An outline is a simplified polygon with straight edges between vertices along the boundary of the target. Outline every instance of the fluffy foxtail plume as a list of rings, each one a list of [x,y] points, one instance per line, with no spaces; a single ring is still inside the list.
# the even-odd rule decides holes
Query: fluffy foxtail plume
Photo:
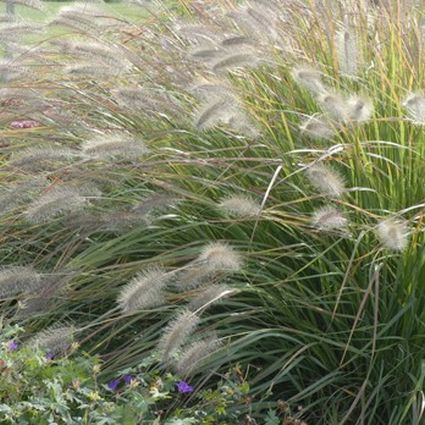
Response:
[[[42,1],[38,0],[13,0],[13,3],[18,4],[31,8],[42,11],[45,10],[45,6]]]
[[[305,134],[314,139],[323,139],[327,140],[331,139],[334,135],[335,131],[327,121],[322,118],[311,116],[302,123],[300,127],[301,132]]]
[[[193,58],[202,62],[207,62],[207,63],[212,60],[216,60],[218,57],[222,56],[223,52],[222,50],[215,46],[197,46],[197,48],[193,49],[190,54]]]
[[[170,280],[169,274],[164,270],[157,268],[152,268],[139,274],[128,283],[121,291],[118,297],[118,303],[123,314],[130,314],[142,309],[152,308],[163,304],[165,300],[164,290],[167,284]]]
[[[187,376],[196,372],[208,357],[219,349],[221,345],[219,340],[214,335],[212,337],[200,340],[193,343],[187,348],[183,349],[180,357],[176,364],[174,364],[173,368],[175,372],[182,376]]]
[[[82,63],[68,66],[63,71],[71,76],[80,77],[78,78],[85,77],[92,79],[95,78],[107,78],[117,76],[129,70],[124,68],[105,65],[103,62],[94,59],[90,62],[86,63]]]
[[[121,133],[110,133],[112,134],[99,135],[83,143],[82,148],[83,154],[89,158],[103,160],[114,159],[131,161],[139,159],[142,156],[146,155],[149,151],[143,141],[130,135]]]
[[[204,306],[207,307],[214,304],[218,302],[224,298],[230,296],[234,291],[229,286],[222,284],[214,284],[198,293],[198,295],[193,298],[188,305],[189,310],[196,311]]]
[[[373,104],[369,99],[356,95],[352,95],[346,98],[337,93],[328,93],[319,97],[319,101],[322,107],[330,117],[340,123],[348,124],[353,123],[359,123],[367,121],[370,119],[373,113]]]
[[[244,136],[250,139],[256,139],[261,136],[261,131],[243,110],[239,110],[234,113],[232,117],[230,117],[229,124],[230,129],[235,132],[239,135]]]
[[[163,361],[167,363],[178,351],[182,345],[186,343],[187,338],[191,335],[198,325],[200,320],[198,316],[187,310],[183,310],[167,327],[159,342],[158,347],[161,353]]]
[[[54,325],[41,332],[40,332],[30,339],[26,344],[30,347],[36,347],[45,351],[47,355],[55,356],[63,354],[68,350],[73,342],[73,336],[76,330],[73,326],[68,326]]]
[[[181,25],[177,26],[176,30],[189,41],[196,44],[204,42],[213,42],[220,38],[220,36],[217,31],[217,28],[210,27],[203,25]]]
[[[0,25],[0,41],[16,41],[17,37],[21,37],[28,34],[40,32],[43,28],[40,26],[21,23],[11,23],[7,24]]]
[[[207,245],[203,248],[200,255],[186,266],[178,275],[178,284],[180,288],[189,289],[213,283],[221,274],[237,272],[241,270],[242,266],[242,260],[240,254],[228,245],[220,242],[216,242]]]
[[[231,215],[241,217],[256,217],[260,214],[261,210],[260,204],[255,201],[248,196],[240,195],[233,195],[223,199],[219,204],[219,207],[225,212]]]
[[[353,77],[357,76],[359,68],[360,59],[360,55],[358,39],[355,33],[354,28],[347,26],[348,27],[336,33],[336,41],[339,63],[340,69],[344,74],[348,76]]]
[[[254,37],[260,41],[267,41],[265,42],[274,41],[278,37],[276,29],[276,20],[272,13],[262,13],[258,8],[252,7],[247,7],[227,13],[228,15],[242,31],[253,37]]]
[[[380,222],[377,227],[377,234],[380,240],[384,247],[390,250],[395,251],[401,251],[405,249],[408,243],[410,230],[406,221],[401,219],[389,218]]]
[[[44,178],[36,177],[38,178],[33,177],[31,180],[18,183],[16,183],[7,188],[2,188],[0,191],[0,216],[8,213],[17,207],[30,201],[36,196],[40,194],[44,188],[48,186],[49,182]]]
[[[241,35],[237,35],[235,36],[231,36],[221,41],[221,45],[225,47],[249,46],[254,46],[255,42],[252,37]]]
[[[84,42],[76,40],[75,41],[61,40],[52,43],[58,45],[63,53],[91,60],[94,58],[108,66],[123,68],[129,68],[130,64],[122,54],[120,57],[120,51],[119,49],[104,43],[88,41],[86,39]]]
[[[322,73],[316,70],[308,68],[302,67],[295,67],[292,72],[293,77],[298,84],[312,92],[316,96],[327,93],[327,91],[322,81]]]
[[[201,264],[203,264],[210,272],[239,272],[242,267],[242,259],[239,253],[238,253],[231,247],[227,244],[220,242],[214,242],[205,246],[197,260]]]
[[[0,269],[0,298],[6,298],[17,295],[21,293],[31,293],[35,291],[40,287],[41,281],[41,276],[33,268],[29,267],[15,266],[11,267]]]
[[[234,113],[235,107],[235,103],[233,99],[226,96],[226,97],[215,99],[209,103],[201,107],[200,111],[197,111],[194,123],[195,127],[199,129],[206,129],[211,128],[220,123],[228,123],[230,119]]]
[[[9,164],[15,167],[30,171],[38,171],[54,169],[57,167],[69,162],[73,159],[77,157],[77,152],[66,148],[62,148],[39,146],[34,146],[26,149],[22,149],[16,153],[13,154]]]
[[[344,216],[337,208],[330,206],[325,206],[314,212],[312,219],[312,224],[320,230],[324,231],[343,230],[347,228],[348,220]]]
[[[345,191],[345,187],[343,178],[336,172],[332,169],[328,167],[323,164],[315,164],[307,169],[307,176],[312,184],[322,195],[327,196],[331,198],[340,198]]]
[[[55,303],[66,291],[69,281],[75,276],[76,272],[68,272],[64,274],[55,274],[44,276],[40,285],[40,289],[35,292],[32,292],[29,297],[24,299],[20,304],[15,316],[16,319],[21,319],[32,318],[40,314],[44,314],[48,312],[53,308]]]
[[[212,65],[212,70],[215,72],[226,72],[234,68],[249,67],[254,67],[258,65],[262,60],[252,52],[245,52],[243,53],[234,53],[228,54],[214,62]]]
[[[86,206],[88,202],[85,197],[80,194],[77,189],[65,186],[58,186],[51,189],[39,198],[31,203],[25,214],[26,218],[30,223],[37,224],[45,223],[59,215],[69,213],[80,210]]]
[[[358,123],[369,121],[373,113],[373,105],[370,99],[358,96],[359,95],[354,95],[349,97],[347,102],[348,106],[348,121]]]
[[[190,90],[196,97],[205,102],[207,102],[215,98],[224,98],[232,89],[230,85],[222,82],[218,80],[213,80],[211,81],[203,81],[193,85]]]
[[[164,116],[175,119],[182,119],[183,112],[183,108],[179,101],[162,88],[160,89],[152,87],[153,88],[129,87],[124,87],[112,90],[110,90],[118,105],[133,114],[138,114],[143,113],[149,116]]]
[[[70,6],[66,6],[60,9],[59,13],[57,15],[48,25],[58,25],[65,26],[83,33],[93,33],[98,35],[101,30],[99,23],[99,19],[94,19],[97,17],[102,17],[106,14],[94,5],[76,2]]]
[[[410,94],[403,103],[403,106],[406,108],[408,117],[413,123],[421,125],[425,125],[425,96],[418,94]]]

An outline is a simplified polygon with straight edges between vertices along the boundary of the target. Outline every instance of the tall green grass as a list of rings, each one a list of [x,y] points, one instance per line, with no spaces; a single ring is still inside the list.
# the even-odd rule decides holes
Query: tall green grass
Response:
[[[79,51],[60,50],[49,54],[54,67],[38,61],[39,73],[31,76],[29,83],[17,82],[19,88],[31,86],[64,115],[64,121],[34,108],[24,118],[37,118],[44,126],[28,130],[2,130],[6,142],[3,177],[5,187],[35,175],[34,170],[8,166],[9,155],[35,144],[70,147],[81,156],[81,146],[96,133],[106,135],[113,129],[143,138],[151,153],[131,162],[102,157],[72,159],[70,164],[50,164],[39,173],[47,178],[44,195],[60,184],[96,184],[103,194],[91,197],[85,213],[76,212],[35,225],[26,222],[27,198],[2,216],[2,264],[30,264],[42,273],[71,277],[60,288],[41,295],[41,306],[22,317],[22,309],[41,294],[37,293],[2,302],[2,312],[9,320],[19,320],[33,333],[55,323],[73,322],[79,330],[77,337],[85,350],[104,356],[104,378],[135,364],[156,349],[166,327],[201,289],[185,287],[184,272],[212,241],[223,241],[243,256],[243,267],[234,273],[213,273],[203,285],[226,284],[235,292],[200,311],[201,323],[191,340],[215,333],[221,344],[190,378],[197,389],[210,384],[231,364],[239,364],[248,374],[252,397],[251,414],[261,423],[265,411],[279,399],[299,408],[295,416],[316,424],[418,425],[424,422],[425,334],[425,283],[423,226],[425,161],[423,125],[409,118],[409,111],[403,103],[410,93],[422,93],[424,70],[422,11],[399,2],[366,7],[333,2],[322,8],[319,2],[276,2],[274,15],[262,1],[250,5],[265,20],[250,28],[235,19],[220,19],[232,4],[220,1],[210,9],[182,2],[183,18],[209,31],[207,47],[222,48],[221,38],[246,32],[250,38],[249,59],[224,69],[211,59],[196,61],[189,54],[203,49],[173,16],[140,29],[123,24],[98,34],[81,34],[77,36],[131,53],[131,72],[104,76],[105,65]],[[332,137],[316,140],[299,128],[305,117],[324,113],[323,101],[294,78],[294,69],[301,66],[319,70],[328,92],[356,94],[370,99],[375,110],[365,122],[330,123],[337,128]],[[165,302],[130,315],[119,313],[116,302],[123,287],[139,272],[158,265],[175,278],[167,290]],[[214,125],[200,125],[199,101],[191,89],[193,82],[211,80],[232,88],[238,101],[226,99]],[[322,180],[308,177],[308,170],[318,162],[340,174],[345,190],[338,198],[325,193]],[[355,52],[361,59],[354,77],[345,74],[338,31],[347,31],[356,41]],[[314,224],[315,212],[322,207],[334,207],[347,219],[347,227],[329,231]],[[223,199],[244,195],[261,213],[235,217],[221,206]],[[133,205],[149,205],[150,196],[159,194],[168,199],[160,209],[151,208],[148,218],[123,226]],[[133,108],[120,104],[116,89],[135,86],[148,88],[141,102],[132,99]],[[76,64],[79,60],[100,68],[99,73],[75,74],[64,72],[63,64]],[[387,238],[380,237],[378,225],[389,218],[400,222],[385,229]],[[7,116],[22,117],[21,109],[6,107]],[[409,229],[396,250],[400,227]],[[274,34],[266,32],[278,16]],[[191,341],[178,341],[183,352]],[[207,101],[214,101],[216,95],[206,94]],[[247,51],[240,47],[229,54]],[[158,361],[159,369],[170,366]]]

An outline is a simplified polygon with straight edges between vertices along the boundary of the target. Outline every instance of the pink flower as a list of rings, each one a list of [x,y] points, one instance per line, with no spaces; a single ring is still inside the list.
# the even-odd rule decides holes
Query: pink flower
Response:
[[[40,122],[39,122],[35,120],[17,120],[10,123],[10,127],[16,129],[24,129],[37,127],[41,125]]]

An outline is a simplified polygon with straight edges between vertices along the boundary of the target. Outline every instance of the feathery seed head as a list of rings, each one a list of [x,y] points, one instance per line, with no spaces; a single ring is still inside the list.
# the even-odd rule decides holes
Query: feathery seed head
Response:
[[[219,207],[225,212],[235,216],[242,217],[257,217],[261,212],[261,206],[255,201],[248,196],[240,195],[232,195],[225,198],[220,202]]]
[[[39,348],[49,353],[53,356],[64,354],[69,348],[73,342],[73,336],[76,330],[73,326],[66,326],[56,325],[50,327],[45,330],[40,332],[30,339],[27,343],[28,346],[34,346]]]
[[[336,37],[336,42],[339,62],[340,70],[345,74],[350,77],[354,77],[358,74],[360,58],[360,53],[358,45],[358,39],[355,33],[354,28],[347,28],[337,32]]]
[[[64,72],[71,76],[82,77],[86,76],[91,79],[96,78],[105,78],[114,77],[118,76],[124,72],[127,72],[127,69],[116,66],[110,66],[100,61],[94,59],[90,62],[72,65],[65,67]]]
[[[222,46],[226,47],[243,46],[251,46],[255,44],[255,40],[251,37],[238,35],[237,36],[233,36],[226,38],[225,39],[221,41]]]
[[[198,61],[207,63],[212,60],[218,60],[216,59],[223,55],[223,51],[218,48],[219,47],[213,46],[198,46],[190,52],[191,56]]]
[[[244,7],[230,12],[226,15],[232,19],[235,24],[244,32],[260,41],[268,42],[276,40],[277,36],[276,25],[276,20],[271,13],[262,13],[258,8],[252,7]]]
[[[334,129],[330,125],[330,124],[323,119],[312,116],[306,119],[300,126],[301,132],[315,139],[331,139],[334,135]]]
[[[239,253],[236,252],[233,248],[226,244],[221,242],[215,242],[207,245],[202,249],[201,253],[196,261],[204,265],[211,272],[237,272],[241,270],[242,266],[242,259]]]
[[[99,135],[83,143],[82,148],[83,154],[90,158],[106,160],[106,159],[137,160],[142,156],[146,155],[149,151],[145,144],[140,140],[127,134],[119,133],[110,133],[112,134]]]
[[[330,206],[325,206],[314,212],[312,219],[312,224],[320,230],[324,231],[341,230],[345,229],[347,227],[348,221],[344,216],[337,208]]]
[[[344,182],[342,177],[336,172],[332,169],[328,167],[323,164],[315,164],[307,169],[307,176],[312,184],[322,195],[327,196],[333,198],[337,198],[341,197],[345,190]]]
[[[69,6],[62,7],[56,17],[51,21],[49,25],[61,25],[66,26],[84,33],[94,33],[98,34],[101,28],[98,19],[93,19],[96,17],[102,17],[106,14],[97,7],[83,2],[76,2]]]
[[[224,98],[213,99],[213,101],[206,104],[201,107],[201,109],[197,111],[194,123],[195,127],[199,129],[208,129],[213,127],[219,123],[223,123],[227,124],[230,120],[234,114],[237,108],[237,104],[235,100],[227,97],[222,97]]]
[[[232,89],[228,84],[218,81],[208,81],[204,82],[201,82],[192,86],[190,89],[191,92],[201,100],[207,102],[217,98],[217,99],[224,98],[230,94]]]
[[[125,109],[129,112],[138,114],[143,113],[148,115],[161,116],[168,116],[175,119],[180,119],[183,111],[182,106],[175,97],[171,96],[168,92],[163,89],[153,88],[127,87],[123,87],[117,89],[111,90],[111,92],[119,106]]]
[[[13,154],[10,163],[12,166],[31,171],[38,171],[51,169],[70,161],[77,156],[77,152],[66,148],[61,148],[41,146],[35,146],[21,150]]]
[[[71,187],[61,186],[53,188],[31,203],[25,214],[28,221],[35,224],[45,223],[54,218],[62,214],[74,212],[85,207],[88,203],[85,197],[80,194],[77,190]]]
[[[191,344],[187,349],[183,349],[177,362],[173,366],[174,371],[182,376],[188,376],[199,370],[205,360],[212,354],[219,349],[221,345],[216,336],[212,336],[208,338],[202,339]]]
[[[425,96],[418,94],[411,94],[404,100],[403,105],[407,111],[408,118],[412,120],[416,124],[425,125]]]
[[[235,68],[248,67],[254,67],[258,65],[262,62],[261,58],[252,52],[243,52],[241,53],[235,53],[227,54],[212,63],[211,67],[213,71],[218,73],[225,72]]]
[[[58,274],[43,276],[39,286],[40,289],[32,293],[20,303],[19,308],[14,317],[19,320],[20,319],[32,318],[39,314],[47,313],[52,308],[59,297],[64,294],[67,288],[67,285],[71,279],[75,276],[76,272],[67,272],[66,274],[56,275]]]
[[[318,95],[322,94],[327,93],[327,91],[322,81],[322,73],[316,70],[308,68],[302,67],[297,67],[292,70],[292,75],[295,81],[300,85],[312,92],[313,94]]]
[[[355,95],[349,97],[347,102],[348,106],[348,120],[351,122],[363,122],[368,121],[371,117],[373,113],[373,105],[370,99],[360,97]]]
[[[207,245],[202,249],[201,253],[196,259],[192,261],[177,274],[177,282],[179,287],[185,289],[189,289],[198,287],[215,282],[224,273],[231,273],[240,271],[242,267],[242,260],[240,255],[228,245],[220,242],[216,242]]]
[[[186,341],[190,335],[194,332],[200,321],[198,316],[187,310],[183,310],[167,327],[159,342],[158,347],[162,355],[162,360],[167,363],[172,357]]]
[[[364,122],[370,119],[373,113],[373,104],[369,99],[361,97],[357,95],[352,95],[347,98],[345,98],[341,95],[337,93],[329,93],[319,96],[318,100],[322,107],[328,114],[332,118],[338,122],[347,124]]]
[[[393,251],[401,251],[405,249],[408,243],[410,230],[405,220],[392,218],[388,218],[380,222],[377,227],[377,234],[381,242],[384,246],[386,248]]]
[[[35,291],[40,287],[41,281],[41,276],[32,267],[14,266],[0,269],[0,297],[3,298],[14,296],[21,293],[25,293],[27,294]]]
[[[45,10],[45,6],[43,2],[39,0],[13,0],[13,3],[18,4],[31,8],[38,10],[43,11]]]
[[[34,176],[31,180],[13,184],[8,188],[2,188],[0,191],[0,215],[6,214],[11,211],[15,208],[33,199],[33,197],[37,195],[49,184],[46,179],[37,177],[36,179]]]
[[[137,312],[138,310],[155,307],[164,303],[165,302],[164,289],[171,279],[168,273],[164,270],[157,268],[151,268],[139,274],[128,283],[121,291],[118,297],[118,303],[122,312],[126,314]]]
[[[348,116],[349,112],[347,106],[346,101],[340,94],[336,93],[322,93],[318,98],[318,100],[321,105],[323,110],[332,118],[338,122],[344,122],[348,121]]]
[[[60,47],[62,52],[75,56],[91,59],[96,58],[96,60],[104,63],[108,66],[124,68],[130,68],[130,63],[126,60],[125,55],[119,55],[120,50],[114,47],[104,43],[90,41],[66,40],[61,40],[55,43]]]

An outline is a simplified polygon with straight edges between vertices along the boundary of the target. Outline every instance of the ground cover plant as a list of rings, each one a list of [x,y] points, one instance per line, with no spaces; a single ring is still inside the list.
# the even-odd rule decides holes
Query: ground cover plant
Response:
[[[137,367],[125,370],[105,385],[98,380],[101,364],[99,358],[82,353],[76,343],[71,344],[61,356],[51,351],[52,342],[35,350],[30,346],[21,346],[19,338],[23,330],[16,327],[3,329],[0,348],[2,380],[0,384],[0,412],[3,424],[49,424],[53,423],[68,425],[108,424],[115,425],[149,424],[186,425],[196,424],[207,425],[216,423],[229,424],[243,421],[243,412],[237,408],[244,402],[249,388],[237,368],[228,371],[217,384],[217,388],[213,388],[200,391],[195,395],[197,402],[194,408],[180,408],[176,402],[192,396],[194,388],[184,381],[180,381],[169,372],[161,374],[151,368],[154,358],[148,357],[140,362]],[[269,416],[271,421],[279,418],[275,412],[270,411]],[[164,411],[171,411],[166,420],[162,418]],[[288,408],[285,417],[290,418]]]
[[[238,364],[249,387],[248,399],[238,405],[246,423],[408,425],[424,423],[425,344],[424,239],[423,231],[425,156],[423,126],[425,122],[423,6],[407,1],[350,2],[346,1],[248,0],[244,2],[183,2],[165,6],[159,2],[145,2],[142,6],[150,18],[142,24],[108,15],[100,4],[75,4],[61,8],[46,26],[61,28],[61,33],[26,47],[13,44],[46,28],[19,23],[7,24],[0,33],[15,55],[2,65],[1,113],[2,135],[1,254],[0,291],[3,320],[24,326],[23,345],[49,337],[78,342],[84,351],[103,359],[98,379],[109,382],[125,369],[137,367],[146,357],[154,356],[153,369],[171,373],[194,388],[194,394],[217,387],[226,371]],[[190,407],[196,399],[190,397],[179,402]]]

